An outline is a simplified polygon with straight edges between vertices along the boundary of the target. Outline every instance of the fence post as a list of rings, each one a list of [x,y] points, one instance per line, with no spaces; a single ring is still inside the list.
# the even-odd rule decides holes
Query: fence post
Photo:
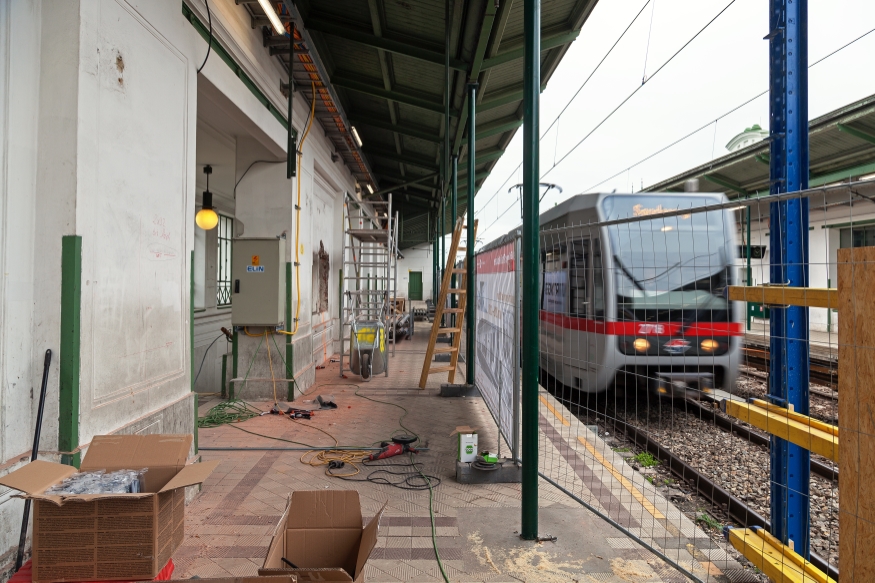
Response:
[[[466,281],[467,285],[466,316],[467,323],[466,352],[466,383],[473,386],[475,377],[475,337],[476,331],[475,292],[475,275],[474,252],[475,241],[474,220],[474,199],[476,187],[476,158],[475,129],[476,95],[478,83],[471,81],[468,85],[468,186],[467,213],[467,235],[466,250],[467,266]]]
[[[524,28],[525,44],[523,93],[524,97],[523,210],[523,222],[521,246],[523,269],[522,302],[522,336],[527,339],[522,354],[522,490],[521,539],[534,540],[538,535],[538,397],[539,343],[538,268],[540,257],[538,240],[539,218],[539,110],[540,72],[540,0],[524,0]]]
[[[807,59],[807,0],[769,0],[770,104],[770,195],[801,190],[808,188],[809,158],[808,154]],[[777,437],[771,437],[771,518],[772,534],[807,559],[809,555],[809,512],[810,452]],[[769,397],[774,403],[793,408],[804,415],[809,414],[809,330],[808,307],[771,308]],[[808,287],[808,233],[809,211],[808,198],[772,203],[770,207],[770,279],[772,284]]]

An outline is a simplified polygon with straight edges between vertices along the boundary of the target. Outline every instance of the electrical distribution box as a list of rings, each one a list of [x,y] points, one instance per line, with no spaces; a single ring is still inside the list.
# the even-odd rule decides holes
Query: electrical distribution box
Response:
[[[232,326],[280,326],[284,323],[286,296],[285,265],[285,241],[277,238],[245,238],[233,240],[232,263]]]

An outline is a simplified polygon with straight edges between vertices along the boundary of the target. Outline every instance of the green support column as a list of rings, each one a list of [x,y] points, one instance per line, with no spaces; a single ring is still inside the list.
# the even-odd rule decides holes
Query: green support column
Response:
[[[475,309],[475,276],[474,253],[475,240],[474,221],[474,202],[476,178],[476,146],[475,129],[476,95],[478,83],[469,81],[468,88],[468,174],[467,227],[466,257],[467,263],[466,319],[467,323],[466,352],[466,382],[473,386],[475,378],[475,342],[476,332]]]
[[[228,397],[230,401],[235,399],[235,380],[238,374],[238,332],[235,326],[233,328],[232,343],[232,379],[229,384],[229,393]]]
[[[292,262],[286,262],[286,315],[285,330],[290,333],[292,329]],[[294,350],[291,335],[284,335],[286,340],[285,353],[286,370],[287,378],[294,379]],[[287,397],[289,401],[295,401],[294,390],[295,383],[293,379],[288,382]]]
[[[194,303],[195,295],[194,291],[195,285],[194,256],[193,249],[190,254],[190,343],[191,365],[190,377],[191,385],[190,391],[194,393],[193,397],[194,421],[193,431],[194,443],[194,453],[198,453],[198,419],[199,397],[195,388],[195,379],[196,375],[195,370],[196,363],[194,347]]]
[[[522,254],[522,338],[526,339],[522,346],[522,396],[521,400],[522,448],[521,538],[534,541],[538,535],[538,393],[539,343],[538,268],[540,259],[538,234],[539,226],[539,112],[540,68],[540,0],[524,0],[524,26],[525,46],[524,69],[523,203]]]
[[[749,286],[753,285],[751,279],[752,279],[751,260],[751,210],[749,205],[746,210],[746,223],[747,237],[746,260],[747,264],[746,275],[746,285]],[[746,319],[746,328],[749,332],[751,328],[751,315],[749,305],[749,303],[745,303]]]
[[[452,183],[451,206],[451,226],[454,231],[455,225],[458,215],[458,210],[457,206],[458,198],[458,155],[453,155],[452,160]],[[451,305],[452,308],[458,308],[457,294],[452,294]],[[456,327],[456,323],[462,319],[457,318],[457,314],[453,313],[452,320],[452,327]],[[457,279],[455,273],[452,276],[452,288],[457,288]],[[456,258],[454,256],[453,261],[454,268]]]
[[[81,256],[82,240],[81,236],[63,236],[62,241],[61,309],[59,392],[59,436],[58,449],[63,452],[71,452],[79,446],[79,394],[80,362]],[[69,455],[62,455],[61,462],[78,468],[80,464],[80,453]]]

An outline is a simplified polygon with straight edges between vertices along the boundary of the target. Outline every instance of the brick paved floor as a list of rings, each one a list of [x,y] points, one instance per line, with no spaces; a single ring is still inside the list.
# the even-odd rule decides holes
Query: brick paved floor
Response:
[[[450,581],[686,581],[686,577],[548,483],[541,480],[539,491],[541,532],[558,536],[556,543],[519,541],[520,488],[519,484],[463,485],[455,482],[454,426],[478,426],[481,448],[508,453],[507,444],[499,444],[494,421],[480,398],[443,399],[435,394],[448,373],[433,374],[425,391],[417,388],[425,345],[425,333],[409,341],[398,344],[388,377],[378,376],[365,383],[357,377],[339,379],[337,363],[318,371],[316,385],[298,401],[303,406],[318,394],[334,394],[339,409],[320,413],[310,422],[267,415],[235,425],[199,431],[202,459],[222,461],[186,512],[186,540],[174,556],[178,578],[254,575],[261,562],[291,490],[354,489],[359,492],[366,521],[388,500],[376,548],[366,568],[367,582],[442,581],[433,549],[428,491],[410,491],[365,481],[345,481],[326,476],[323,469],[300,463],[301,451],[219,451],[206,448],[330,447],[335,437],[341,445],[367,446],[387,438],[399,425],[399,417],[406,428],[428,442],[429,451],[416,456],[426,473],[442,480],[434,489],[434,509],[437,545]],[[562,405],[544,392],[541,409],[541,456],[551,462],[545,473],[595,508],[634,530],[653,545],[707,581],[728,581],[717,566],[733,570],[738,564],[726,562],[713,543],[699,544],[705,535],[637,475],[594,435],[581,434],[580,424],[562,424]],[[202,399],[201,415],[220,401]],[[242,429],[295,442],[283,442],[247,433]],[[252,403],[266,411],[272,403]]]

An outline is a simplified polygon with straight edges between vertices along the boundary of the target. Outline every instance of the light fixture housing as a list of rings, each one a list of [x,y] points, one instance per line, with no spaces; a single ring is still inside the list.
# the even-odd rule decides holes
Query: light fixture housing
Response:
[[[370,194],[374,194],[374,190],[370,183],[366,184],[366,187]]]
[[[283,35],[287,33],[281,21],[274,8],[269,0],[258,0],[260,5],[278,34]]]
[[[204,230],[211,230],[217,226],[219,219],[217,214],[213,208],[212,201],[212,194],[209,190],[209,177],[212,172],[211,165],[206,165],[203,170],[207,177],[207,189],[203,192],[202,207],[197,213],[195,219],[197,226]]]
[[[350,129],[355,141],[359,147],[362,147],[363,143],[355,127],[353,126],[352,125]]]

